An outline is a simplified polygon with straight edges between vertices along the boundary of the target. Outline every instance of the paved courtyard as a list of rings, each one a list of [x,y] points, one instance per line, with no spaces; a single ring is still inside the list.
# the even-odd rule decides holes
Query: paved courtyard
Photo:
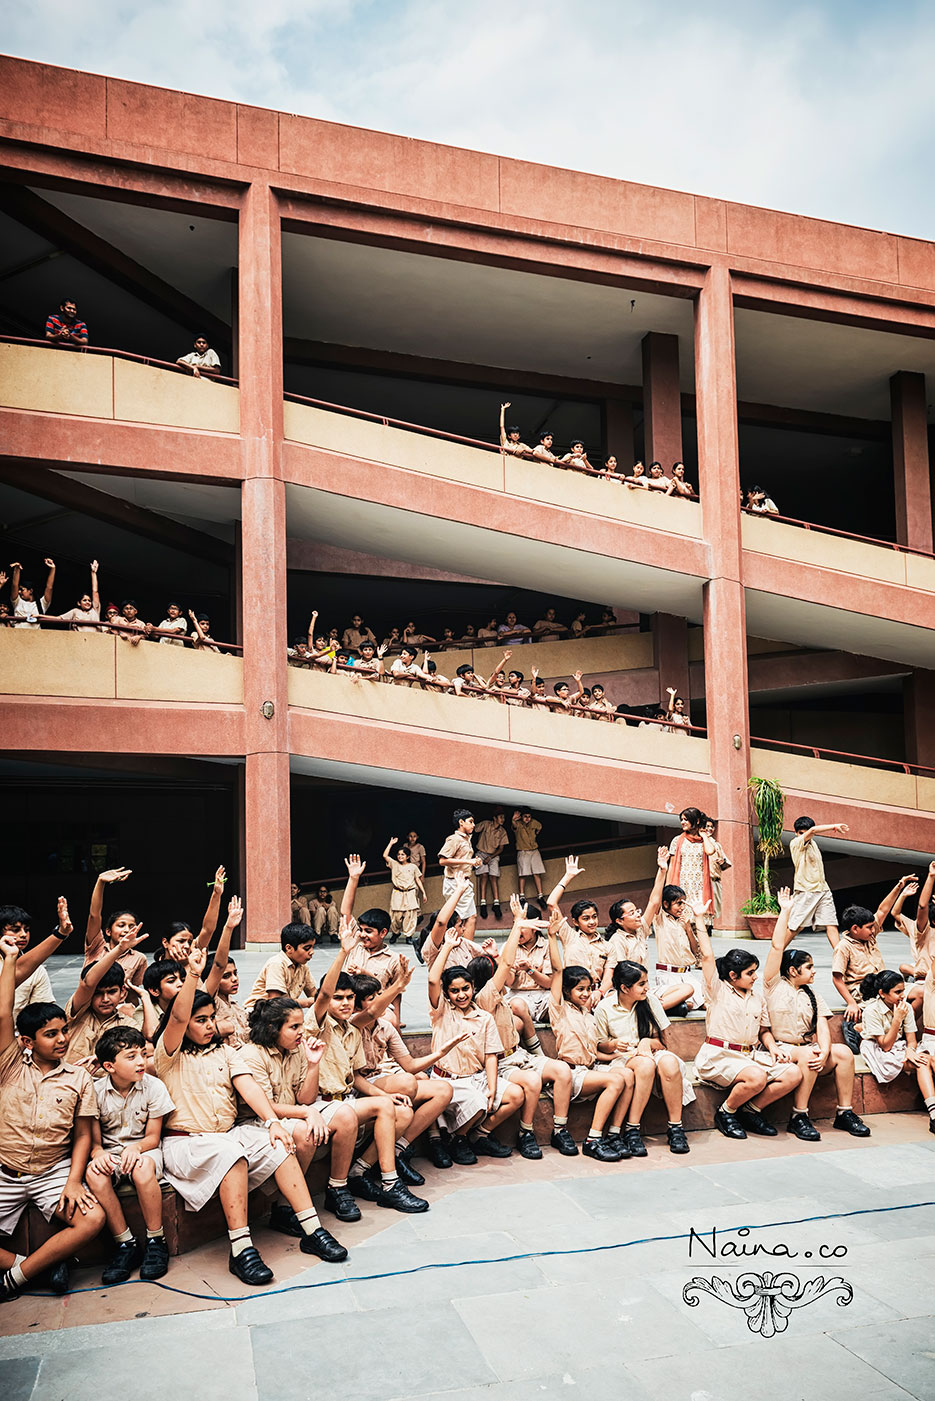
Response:
[[[226,1243],[216,1242],[174,1262],[164,1282],[201,1299],[138,1283],[96,1292],[91,1271],[75,1277],[83,1291],[64,1300],[25,1297],[0,1309],[0,1394],[8,1401],[160,1401],[182,1391],[205,1401],[280,1401],[333,1394],[359,1401],[523,1401],[580,1396],[593,1401],[739,1401],[768,1395],[771,1401],[931,1398],[935,1391],[935,1143],[921,1115],[876,1115],[870,1144],[826,1131],[820,1145],[792,1148],[787,1137],[735,1146],[713,1133],[693,1134],[690,1159],[674,1159],[654,1140],[647,1160],[612,1168],[548,1153],[540,1164],[518,1160],[432,1174],[426,1191],[433,1209],[421,1218],[398,1218],[366,1206],[362,1224],[339,1232],[352,1253],[344,1266],[309,1265],[292,1242],[258,1229],[256,1241],[277,1272],[277,1290],[250,1295],[226,1272]],[[786,1330],[768,1338],[750,1329],[745,1312],[705,1293],[690,1307],[682,1292],[694,1277],[737,1282],[743,1273],[792,1272],[794,1290],[838,1275],[853,1292],[848,1304],[829,1294],[791,1312]],[[777,1256],[710,1258],[710,1249],[767,1245]]]

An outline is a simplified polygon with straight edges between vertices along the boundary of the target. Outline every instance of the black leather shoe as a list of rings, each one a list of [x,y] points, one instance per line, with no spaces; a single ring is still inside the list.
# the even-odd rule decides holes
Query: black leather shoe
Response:
[[[300,1246],[300,1250],[304,1253],[316,1255],[324,1261],[335,1263],[347,1260],[348,1252],[324,1227],[320,1227],[308,1235],[303,1234]]]
[[[460,1165],[471,1165],[476,1164],[477,1158],[472,1146],[464,1135],[453,1135],[450,1141],[450,1155],[453,1163]]]
[[[501,922],[502,918],[502,913],[500,901],[493,901],[493,911],[496,922]]]
[[[777,1136],[778,1130],[764,1116],[758,1109],[751,1105],[745,1104],[739,1110],[738,1117],[744,1128],[748,1131],[761,1136]]]
[[[134,1240],[115,1243],[113,1253],[108,1264],[102,1272],[101,1281],[105,1286],[125,1282],[141,1263],[143,1258],[143,1248]]]
[[[837,1112],[832,1126],[836,1129],[843,1130],[854,1136],[861,1137],[871,1137],[871,1130],[852,1109],[848,1108]],[[930,1121],[930,1131],[935,1132],[935,1121]]]
[[[613,1147],[609,1140],[602,1138],[586,1138],[582,1150],[584,1155],[602,1162],[617,1162],[621,1160],[623,1155]]]
[[[396,1167],[398,1176],[406,1185],[411,1186],[424,1185],[425,1177],[412,1166],[410,1156],[411,1149],[407,1149],[396,1154]]]
[[[68,1294],[70,1287],[70,1273],[69,1262],[61,1261],[49,1271],[48,1280],[50,1289],[56,1294],[61,1295]]]
[[[539,1160],[543,1156],[533,1131],[520,1129],[516,1145],[518,1151],[523,1158],[534,1160]]]
[[[627,1127],[624,1131],[622,1137],[630,1156],[635,1157],[647,1157],[648,1153],[639,1127]]]
[[[427,1147],[427,1155],[435,1167],[443,1170],[452,1167],[452,1158],[442,1138],[433,1136],[428,1138]]]
[[[304,1234],[302,1227],[294,1210],[290,1206],[280,1203],[274,1203],[271,1208],[269,1222],[269,1228],[280,1233],[298,1238],[302,1238]]]
[[[382,1189],[378,1202],[380,1206],[409,1214],[423,1213],[429,1209],[429,1202],[412,1194],[403,1182],[397,1180],[392,1187]]]
[[[667,1128],[667,1136],[669,1151],[675,1154],[685,1154],[691,1152],[688,1141],[682,1125],[669,1125]]]
[[[567,1127],[563,1125],[553,1129],[550,1139],[550,1145],[558,1151],[562,1156],[578,1156],[579,1149]]]
[[[348,1191],[356,1198],[374,1202],[379,1201],[382,1191],[382,1183],[379,1176],[372,1169],[362,1174],[350,1176],[348,1180]]]
[[[602,1140],[615,1151],[619,1160],[627,1160],[631,1158],[632,1154],[623,1132],[611,1130]]]
[[[486,920],[488,917],[488,909],[486,901],[480,903],[479,908],[479,916],[482,920]]]
[[[787,1130],[803,1141],[820,1141],[821,1135],[812,1122],[805,1111],[794,1111],[790,1116]]]
[[[511,1156],[512,1149],[497,1138],[492,1132],[485,1135],[479,1134],[471,1140],[471,1146],[475,1154],[497,1158],[505,1158]]]
[[[140,1280],[153,1281],[167,1274],[169,1262],[169,1252],[167,1243],[164,1237],[151,1237],[147,1240],[139,1275]]]
[[[324,1197],[324,1207],[342,1221],[348,1223],[359,1221],[361,1217],[361,1212],[346,1186],[342,1187],[333,1187],[329,1185],[326,1189]]]
[[[736,1114],[721,1107],[714,1114],[714,1126],[724,1135],[733,1139],[746,1139],[747,1135]]]
[[[414,955],[419,963],[424,964],[425,961],[422,952],[422,945],[424,941],[424,934],[418,933],[412,936],[411,943]]]
[[[8,1270],[0,1273],[0,1303],[11,1301],[19,1297],[21,1292],[20,1288],[10,1277],[11,1272]]]
[[[682,1001],[671,1009],[666,1014],[670,1019],[674,1017],[688,1017],[690,1010],[689,1005],[687,1001]]]
[[[247,1285],[255,1287],[265,1286],[273,1281],[273,1271],[265,1264],[256,1248],[250,1245],[237,1256],[230,1254],[228,1267],[230,1272]]]

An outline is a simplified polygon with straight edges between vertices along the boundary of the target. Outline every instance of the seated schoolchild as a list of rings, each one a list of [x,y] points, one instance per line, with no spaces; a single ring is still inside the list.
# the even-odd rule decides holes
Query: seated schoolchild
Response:
[[[353,1019],[356,1009],[354,983],[344,970],[344,962],[358,940],[348,924],[343,919],[340,932],[341,946],[323,981],[314,1005],[306,1015],[306,1026],[326,1043],[319,1070],[319,1109],[328,1126],[335,1125],[331,1151],[331,1167],[324,1205],[344,1222],[361,1219],[354,1197],[368,1200],[382,1207],[409,1213],[428,1211],[428,1203],[412,1194],[400,1177],[396,1163],[396,1141],[406,1133],[414,1113],[406,1096],[387,1094],[364,1075],[365,1061],[361,1033]],[[345,1125],[349,1120],[353,1130],[348,1136]],[[372,1133],[372,1143],[362,1146]]]
[[[50,1002],[54,1000],[52,987],[46,969],[41,965],[32,967],[20,958],[17,966],[14,1005],[14,1017],[30,1002]],[[13,938],[20,955],[25,954],[30,944],[32,919],[30,915],[19,906],[3,905],[0,909],[0,937]],[[63,898],[59,898],[59,930],[62,930],[61,912],[64,907],[65,921],[68,921],[67,906]],[[63,941],[72,932],[69,920],[67,931],[60,934]]]
[[[184,984],[157,1032],[154,1054],[155,1071],[164,1082],[175,1105],[165,1124],[163,1150],[165,1177],[184,1200],[187,1210],[198,1211],[217,1193],[226,1219],[230,1241],[229,1270],[246,1285],[259,1286],[270,1283],[274,1275],[253,1245],[247,1218],[247,1193],[273,1176],[302,1227],[301,1251],[328,1260],[345,1259],[345,1251],[321,1225],[295,1154],[292,1138],[253,1076],[238,1069],[238,1052],[220,1042],[216,1032],[214,1000],[197,986],[206,962],[204,949],[194,948],[189,956]],[[236,1123],[240,1099],[257,1114],[257,1124]]]
[[[659,899],[659,907],[650,924],[656,939],[656,959],[653,989],[666,1012],[676,1009],[697,1010],[705,1006],[705,981],[701,965],[699,948],[685,890],[677,885],[663,884]],[[667,847],[658,847],[657,860],[660,870],[664,861],[668,870],[669,854]]]
[[[132,1020],[125,1007],[126,987],[124,971],[117,959],[130,952],[146,937],[137,926],[123,935],[96,963],[84,967],[78,987],[66,1005],[68,1046],[66,1060],[70,1063],[79,1063],[93,1056],[97,1040],[109,1027],[131,1024]]]
[[[25,1208],[33,1202],[48,1222],[56,1215],[64,1227],[25,1257],[0,1247],[0,1302],[14,1298],[42,1272],[51,1271],[51,1287],[59,1294],[68,1290],[68,1261],[102,1229],[105,1215],[83,1182],[92,1143],[91,1122],[99,1115],[94,1089],[86,1068],[65,1063],[67,1044],[65,1011],[54,1003],[31,1003],[20,1012],[14,1029],[13,1012],[16,966],[19,950],[11,937],[0,937],[0,1094],[3,1108],[0,1123],[0,1236],[11,1236]]]
[[[682,1125],[682,1108],[697,1098],[686,1076],[684,1062],[666,1046],[666,1030],[670,1024],[660,1002],[650,990],[647,969],[642,965],[626,959],[615,964],[612,975],[614,995],[602,999],[595,1012],[599,1050],[613,1055],[613,1062],[627,1066],[634,1072],[634,1088],[623,1137],[631,1156],[646,1157],[647,1151],[641,1135],[641,1118],[653,1089],[661,1093],[668,1114],[667,1135],[670,1152],[685,1154],[690,1150]]]
[[[534,1023],[547,1023],[551,975],[547,939],[538,929],[535,922],[540,919],[540,908],[530,902],[527,906],[527,919],[533,923],[523,925],[515,958],[503,994],[509,1005],[517,1031],[525,1048],[535,1056],[543,1054]],[[512,896],[510,903],[513,914],[518,897]]]
[[[456,908],[462,903],[465,892],[471,891],[472,884],[468,875],[464,874],[454,878],[447,898],[440,910],[427,914],[421,934],[418,930],[412,943],[421,961],[430,967],[440,951],[447,932],[457,932],[461,940],[449,954],[448,967],[465,966],[472,958],[489,951],[496,953],[497,947],[495,942],[489,940],[480,945],[466,936],[467,923]]]
[[[132,928],[139,927],[141,922],[132,910],[120,909],[112,911],[104,918],[103,911],[104,892],[110,886],[123,883],[133,874],[129,868],[112,868],[99,873],[92,892],[85,935],[84,963],[89,964],[94,962]],[[120,963],[125,975],[128,986],[139,983],[146,968],[146,956],[138,947],[121,956]]]
[[[345,971],[349,974],[366,974],[377,978],[384,988],[397,979],[401,967],[401,956],[386,944],[392,923],[390,912],[375,907],[364,911],[358,920],[354,918],[353,909],[360,877],[367,866],[355,852],[344,860],[348,871],[348,879],[341,903],[341,919],[347,923],[355,942],[347,958]],[[400,1007],[398,1002],[388,1012],[396,1024],[400,1025]],[[415,890],[415,872],[413,867],[412,889]]]
[[[550,912],[555,911],[559,914],[558,937],[563,947],[563,960],[565,964],[585,967],[595,982],[595,988],[599,988],[604,974],[607,954],[607,944],[599,928],[599,912],[595,902],[585,899],[576,901],[571,908],[569,920],[561,915],[560,902],[568,884],[583,872],[575,856],[568,856],[565,861],[565,873],[547,897],[547,906]]]
[[[441,1054],[432,1074],[450,1081],[453,1096],[444,1117],[451,1134],[450,1153],[455,1164],[474,1165],[478,1154],[499,1158],[510,1156],[512,1150],[492,1132],[522,1106],[523,1091],[498,1073],[502,1044],[493,1017],[475,1004],[475,986],[466,966],[446,967],[450,953],[460,944],[460,935],[449,930],[429,972],[428,988],[434,1050],[440,1051],[445,1044],[467,1032],[467,1037],[446,1054]]]
[[[906,996],[905,980],[900,973],[885,969],[867,975],[860,984],[863,1003],[861,1053],[878,1083],[885,1084],[894,1081],[903,1073],[915,1076],[928,1114],[930,1131],[935,1134],[935,1089],[930,1052],[918,1046],[915,1017]]]
[[[633,1092],[634,1074],[627,1066],[611,1064],[612,1056],[598,1049],[598,1033],[592,1010],[594,983],[588,968],[580,966],[563,967],[558,931],[562,920],[560,911],[555,905],[550,912],[548,935],[552,979],[549,1004],[549,1019],[555,1037],[557,1057],[572,1068],[572,1100],[597,1099],[583,1153],[602,1162],[616,1162],[631,1156],[623,1138],[623,1125]],[[556,1131],[568,1127],[558,1115],[554,1121]],[[608,1118],[611,1122],[609,1134],[605,1135]]]
[[[301,923],[290,923],[283,927],[280,934],[281,952],[268,959],[261,969],[244,1004],[244,1009],[248,1014],[257,1000],[286,996],[292,998],[305,1008],[314,1004],[317,988],[308,965],[315,951],[316,938],[313,929]]]
[[[133,986],[142,1006],[142,1031],[148,1042],[153,1043],[161,1019],[182,987],[185,976],[186,964],[167,959],[159,959],[146,969],[141,983]]]
[[[175,1107],[163,1082],[147,1072],[146,1038],[133,1026],[117,1025],[102,1032],[93,1051],[102,1073],[94,1082],[100,1119],[92,1125],[93,1143],[86,1182],[103,1209],[114,1241],[114,1252],[100,1279],[105,1286],[126,1281],[138,1266],[141,1280],[160,1279],[168,1270],[169,1255],[163,1227],[163,1203],[161,1185],[163,1166],[161,1143],[163,1120]],[[146,1248],[134,1239],[116,1191],[123,1181],[133,1184],[146,1228]]]
[[[789,1052],[802,1071],[802,1080],[796,1090],[788,1130],[805,1141],[817,1141],[821,1136],[809,1117],[809,1098],[818,1078],[834,1074],[838,1102],[833,1127],[859,1137],[870,1137],[870,1130],[854,1112],[852,1105],[855,1071],[853,1053],[847,1045],[832,1043],[829,1025],[831,1012],[821,994],[813,989],[815,970],[812,955],[806,950],[788,948],[794,936],[788,925],[794,898],[786,887],[776,893],[780,908],[764,970],[764,988],[770,1028],[779,1050]]]
[[[218,866],[211,884],[211,892],[206,910],[196,934],[191,922],[180,920],[171,922],[167,932],[161,936],[161,954],[155,956],[178,961],[184,965],[193,946],[207,949],[214,934],[218,921],[221,901],[227,878],[225,867]]]
[[[215,951],[211,967],[204,982],[205,990],[215,997],[217,1031],[222,1041],[236,1048],[249,1039],[248,1013],[235,1000],[239,987],[237,967],[229,952],[233,932],[241,923],[243,912],[240,897],[234,896],[229,903],[228,915]]]

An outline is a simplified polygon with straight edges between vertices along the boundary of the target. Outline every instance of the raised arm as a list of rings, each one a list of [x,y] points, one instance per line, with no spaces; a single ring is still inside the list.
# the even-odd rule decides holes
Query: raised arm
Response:
[[[669,852],[667,847],[660,845],[657,849],[657,868],[654,883],[643,916],[644,923],[649,927],[658,914],[662,903],[662,894],[666,883],[669,861]]]
[[[351,930],[348,919],[342,915],[339,933],[341,945],[332,963],[326,973],[319,988],[313,1007],[314,1018],[318,1026],[322,1026],[329,1010],[338,979],[348,955],[355,946],[356,940]]]
[[[929,908],[935,886],[935,860],[929,864],[928,871],[919,896],[916,919],[917,932],[920,936],[929,928]]]
[[[186,974],[182,987],[171,1003],[169,1018],[162,1036],[162,1042],[165,1052],[170,1055],[175,1054],[181,1045],[191,1018],[194,999],[206,962],[206,954],[203,948],[193,946],[187,959]]]
[[[777,892],[777,899],[780,906],[780,912],[775,925],[770,947],[764,966],[764,984],[768,986],[779,979],[782,957],[794,936],[789,927],[789,913],[793,902],[790,888],[784,887]]]
[[[57,910],[58,928],[52,935],[21,954],[17,962],[16,979],[17,986],[28,977],[52,954],[60,951],[63,943],[73,933],[73,927],[69,916],[67,902],[64,896],[59,896],[57,902]]]
[[[907,885],[917,879],[912,872],[901,877],[896,884],[885,897],[877,909],[875,916],[875,923],[880,929],[891,911],[898,897]]]
[[[211,996],[215,996],[225,973],[229,959],[230,944],[233,932],[241,923],[243,912],[242,903],[239,896],[233,895],[229,903],[228,914],[217,945],[210,970],[204,980],[205,991]]]
[[[353,915],[353,910],[360,877],[366,868],[366,863],[362,861],[359,854],[352,853],[344,860],[348,873],[348,878],[342,898],[340,910],[341,917],[349,922]]]
[[[197,946],[207,950],[216,928],[219,915],[220,903],[227,877],[224,866],[219,866],[216,871],[212,886],[212,890],[199,934],[195,942]]]
[[[55,561],[50,558],[46,558],[44,562],[48,570],[47,580],[44,592],[42,596],[43,610],[47,614],[51,606],[56,569]]]
[[[188,615],[192,623],[193,629],[200,642],[204,643],[206,639],[206,634],[201,624],[197,618],[193,610],[189,609]]]
[[[425,944],[430,945],[437,952],[440,948],[448,927],[448,923],[455,911],[456,907],[465,891],[469,888],[471,883],[467,876],[462,873],[454,878],[454,889],[437,913],[436,918]]]
[[[319,615],[317,610],[313,610],[310,617],[307,632],[307,640],[309,652],[314,650],[314,639],[318,617]]]
[[[129,868],[115,868],[99,873],[92,892],[85,937],[85,953],[95,947],[101,934],[104,890],[107,885],[124,881],[133,873]]]
[[[87,1008],[102,977],[123,955],[131,951],[144,941],[147,936],[141,932],[142,924],[138,924],[125,934],[100,958],[83,973],[72,999],[73,1014],[78,1014]]]
[[[383,1016],[396,999],[404,993],[412,979],[413,971],[408,961],[404,956],[400,956],[398,972],[393,980],[375,996],[369,1014],[357,1013],[350,1019],[358,1025],[366,1024]]]
[[[516,917],[509,935],[499,955],[496,968],[490,980],[490,985],[498,992],[502,992],[507,983],[512,981],[513,966],[515,961],[521,934],[524,929],[529,928],[544,930],[548,927],[546,921],[529,920],[525,918],[526,905],[521,905],[522,914]]]
[[[428,976],[428,994],[430,1005],[434,1010],[439,1006],[442,996],[442,974],[453,949],[461,944],[461,936],[453,931],[447,931],[439,951],[430,968]]]
[[[501,448],[505,448],[507,444],[507,437],[505,427],[505,412],[511,405],[509,401],[500,405],[499,424],[499,438]]]
[[[565,872],[563,876],[549,894],[547,898],[547,906],[551,909],[558,909],[561,899],[565,892],[568,884],[579,875],[584,873],[584,868],[580,867],[577,857],[569,854],[565,859]]]
[[[21,562],[11,562],[10,601],[11,607],[14,607],[19,597],[19,590],[22,567]]]
[[[98,578],[99,568],[98,561],[95,559],[90,562],[91,580],[91,586],[92,608],[100,614],[100,605],[99,582]]]
[[[0,975],[0,1053],[4,1052],[16,1041],[13,1010],[14,1006],[16,965],[19,952],[15,941],[9,936],[2,936],[0,940],[0,952],[3,960]]]
[[[695,939],[698,947],[700,962],[706,986],[709,990],[719,983],[716,961],[704,917],[707,911],[707,902],[703,905],[693,906]]]
[[[563,996],[563,984],[562,979],[564,964],[563,952],[558,939],[558,929],[561,923],[561,913],[558,907],[554,906],[549,910],[548,935],[549,956],[551,968],[550,999],[557,1007],[561,1007]]]
[[[813,826],[801,834],[806,842],[811,841],[814,837],[828,833],[845,834],[850,830],[848,824],[840,823],[833,823]]]
[[[395,836],[390,838],[382,854],[384,860],[388,868],[392,869],[392,863],[390,859],[390,852],[398,840]]]

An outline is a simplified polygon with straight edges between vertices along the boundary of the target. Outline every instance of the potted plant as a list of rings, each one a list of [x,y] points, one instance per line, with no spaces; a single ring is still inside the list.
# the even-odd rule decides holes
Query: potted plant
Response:
[[[755,867],[755,892],[741,908],[754,938],[771,940],[779,910],[779,905],[771,886],[770,875],[770,860],[783,854],[782,840],[784,805],[784,793],[777,781],[754,776],[749,779],[748,788],[757,831],[756,845],[763,862]]]

